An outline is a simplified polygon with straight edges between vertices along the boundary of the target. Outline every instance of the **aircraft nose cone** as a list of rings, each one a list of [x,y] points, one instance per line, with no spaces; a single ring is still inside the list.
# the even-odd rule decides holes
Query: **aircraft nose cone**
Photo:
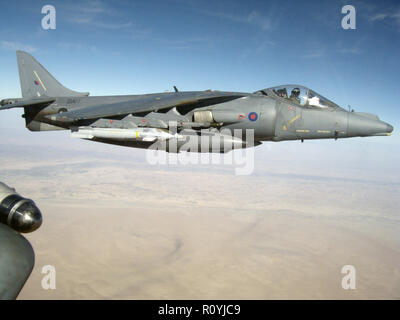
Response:
[[[348,120],[348,136],[373,136],[386,135],[393,131],[393,127],[387,123],[382,121],[377,117],[372,115],[359,113],[361,114],[355,113],[350,113]]]

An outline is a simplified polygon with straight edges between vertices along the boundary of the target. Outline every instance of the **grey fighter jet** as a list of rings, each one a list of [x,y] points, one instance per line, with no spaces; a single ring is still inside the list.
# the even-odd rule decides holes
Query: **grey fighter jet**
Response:
[[[0,110],[15,108],[23,108],[27,128],[32,131],[70,130],[72,137],[125,146],[144,148],[154,148],[172,152],[188,151],[201,152],[225,152],[238,148],[252,147],[264,141],[274,141],[342,138],[390,135],[393,130],[392,126],[380,120],[376,115],[358,112],[350,112],[312,90],[300,85],[287,85],[260,90],[252,93],[214,91],[210,90],[202,91],[181,92],[174,86],[174,92],[169,92],[140,95],[108,96],[91,96],[87,93],[73,91],[63,86],[39,63],[28,53],[17,50],[17,58],[22,94],[22,98],[1,100]]]

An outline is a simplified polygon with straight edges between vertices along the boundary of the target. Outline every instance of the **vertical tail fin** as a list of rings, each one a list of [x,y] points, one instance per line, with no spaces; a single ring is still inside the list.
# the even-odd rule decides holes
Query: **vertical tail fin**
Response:
[[[74,96],[87,96],[90,94],[73,91],[63,86],[37,61],[29,54],[27,52],[17,51],[17,58],[20,80],[22,95],[24,99],[43,96],[53,97]]]

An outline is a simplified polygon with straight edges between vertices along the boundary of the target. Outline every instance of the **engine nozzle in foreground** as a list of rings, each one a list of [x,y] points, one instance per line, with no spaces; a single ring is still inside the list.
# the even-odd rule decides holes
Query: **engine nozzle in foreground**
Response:
[[[25,198],[16,193],[15,189],[9,187],[0,181],[0,222],[7,225],[18,232],[26,233],[31,232],[39,228],[42,223],[42,215],[39,209],[35,204],[33,200]]]

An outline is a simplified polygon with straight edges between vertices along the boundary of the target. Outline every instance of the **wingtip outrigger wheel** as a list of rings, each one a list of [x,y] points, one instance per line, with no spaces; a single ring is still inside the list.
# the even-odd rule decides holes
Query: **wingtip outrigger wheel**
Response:
[[[9,187],[0,181],[0,222],[7,225],[18,232],[26,233],[34,231],[39,228],[42,223],[42,215],[39,209],[33,201],[33,200],[25,198],[16,193],[15,189]]]

